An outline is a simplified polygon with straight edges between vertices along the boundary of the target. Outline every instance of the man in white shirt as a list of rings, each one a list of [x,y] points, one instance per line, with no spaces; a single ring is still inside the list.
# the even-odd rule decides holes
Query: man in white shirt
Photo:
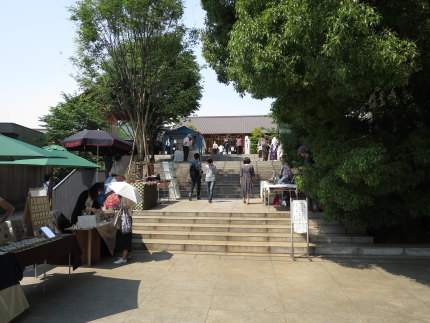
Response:
[[[188,156],[190,147],[190,136],[192,135],[187,135],[183,140],[182,146],[183,145],[184,162],[188,160]]]
[[[218,147],[218,150],[219,154],[223,155],[224,153],[224,147],[221,143]]]

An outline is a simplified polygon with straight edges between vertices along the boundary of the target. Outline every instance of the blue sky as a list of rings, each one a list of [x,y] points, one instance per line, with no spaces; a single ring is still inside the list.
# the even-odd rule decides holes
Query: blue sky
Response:
[[[74,0],[16,0],[12,1],[0,1],[0,22],[1,38],[3,46],[0,52],[0,109],[1,113],[0,122],[12,122],[33,128],[40,127],[39,117],[49,113],[49,108],[62,100],[61,96],[62,92],[69,94],[79,92],[78,87],[72,76],[76,71],[68,58],[74,54],[75,47],[74,43],[75,31],[74,23],[69,20],[70,15],[67,8],[74,4]],[[222,115],[258,115],[270,113],[270,100],[255,100],[248,96],[241,98],[234,90],[232,86],[226,86],[217,82],[215,73],[208,67],[202,71],[204,91],[200,110],[196,113],[201,116]],[[184,22],[189,27],[202,28],[204,20],[204,13],[200,6],[200,0],[186,0]],[[196,48],[196,52],[200,64],[206,64],[200,53],[200,48]]]

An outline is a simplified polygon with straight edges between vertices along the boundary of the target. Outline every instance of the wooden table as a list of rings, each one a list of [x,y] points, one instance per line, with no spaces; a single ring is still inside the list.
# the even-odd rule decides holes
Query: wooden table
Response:
[[[67,228],[66,230],[73,231],[74,234],[82,251],[82,264],[86,264],[91,267],[94,264],[100,263],[100,236],[96,228],[76,229],[78,228]]]

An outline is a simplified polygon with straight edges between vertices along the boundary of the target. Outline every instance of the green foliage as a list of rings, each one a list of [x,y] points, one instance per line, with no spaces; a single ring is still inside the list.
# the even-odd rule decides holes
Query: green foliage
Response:
[[[86,129],[90,130],[103,129],[107,126],[104,112],[94,100],[94,96],[85,93],[80,95],[69,95],[63,94],[63,102],[58,103],[56,106],[50,108],[50,113],[44,116],[39,118],[39,120],[44,128],[46,128],[46,144],[55,143],[59,145],[65,138],[75,133]]]
[[[227,70],[227,65],[229,53],[227,47],[230,38],[229,33],[236,20],[235,5],[236,0],[202,0],[201,4],[203,8],[207,13],[205,21],[206,26],[201,36],[203,46],[202,47],[202,53],[209,65],[214,69],[217,74],[218,81],[225,83],[228,83]]]
[[[228,81],[232,81],[239,92],[248,92],[256,98],[276,98],[271,110],[278,123],[288,124],[289,131],[280,136],[289,162],[294,166],[299,161],[296,149],[303,144],[312,150],[315,164],[304,171],[299,181],[301,188],[322,203],[327,217],[341,220],[352,225],[380,226],[401,223],[412,217],[429,215],[430,181],[430,91],[430,22],[429,1],[413,0],[398,1],[354,0],[301,1],[287,0],[237,0],[235,4],[236,20],[224,37],[228,39],[227,58],[221,61],[226,72]]]
[[[72,19],[78,24],[77,39],[78,49],[75,61],[81,72],[79,80],[83,87],[94,89],[99,95],[98,101],[117,118],[129,123],[141,157],[147,152],[147,141],[154,137],[163,124],[173,122],[189,115],[199,108],[198,101],[201,97],[201,90],[199,68],[191,49],[197,37],[196,31],[186,29],[180,21],[183,14],[182,1],[178,0],[81,0],[71,9]]]
[[[261,137],[263,134],[261,126],[260,128],[254,128],[250,137],[251,153],[252,154],[256,154],[257,152],[257,145],[258,141]]]
[[[257,145],[259,140],[263,134],[269,136],[272,134],[276,133],[275,128],[270,128],[261,127],[253,129],[252,133],[250,137],[251,147],[251,154],[255,154],[258,152]]]

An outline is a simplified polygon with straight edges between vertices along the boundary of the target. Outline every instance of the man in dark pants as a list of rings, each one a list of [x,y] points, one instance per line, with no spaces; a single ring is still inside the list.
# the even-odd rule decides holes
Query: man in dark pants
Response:
[[[184,158],[184,162],[188,160],[188,156],[191,142],[190,141],[190,135],[188,135],[184,138],[183,143],[183,150]]]
[[[197,153],[194,154],[194,158],[195,159],[190,162],[190,173],[191,183],[192,181],[191,189],[189,195],[189,199],[191,202],[192,198],[193,192],[195,186],[197,186],[197,200],[200,200],[201,182],[202,174],[202,170],[200,160],[200,155]]]

